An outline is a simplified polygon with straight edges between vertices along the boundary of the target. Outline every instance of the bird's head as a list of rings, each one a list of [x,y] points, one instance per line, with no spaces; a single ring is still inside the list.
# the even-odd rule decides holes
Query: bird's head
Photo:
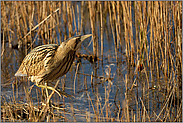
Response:
[[[66,41],[67,46],[73,50],[75,50],[79,49],[79,48],[84,40],[89,37],[93,35],[91,34],[87,34],[87,35],[80,36],[82,35],[80,35],[72,37],[67,40]]]

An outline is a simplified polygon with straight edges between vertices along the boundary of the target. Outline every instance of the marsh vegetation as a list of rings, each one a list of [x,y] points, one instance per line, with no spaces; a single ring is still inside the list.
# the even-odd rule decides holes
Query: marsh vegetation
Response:
[[[48,1],[35,1],[29,2],[21,1],[1,1],[1,122],[8,122],[27,121],[34,122],[39,121],[56,122],[60,121],[69,122],[83,121],[88,122],[107,122],[111,121],[116,122],[158,122],[182,122],[182,1],[147,1],[140,2],[110,1],[104,2],[96,1],[66,2],[62,1],[58,2]],[[67,39],[75,35],[82,34],[93,34],[92,38],[83,42],[81,49],[77,51],[76,58],[69,72],[57,81],[48,84],[53,87],[58,84],[56,87],[74,96],[69,98],[61,97],[51,91],[46,92],[42,89],[37,87],[25,77],[15,77],[14,75],[18,69],[24,57],[34,48],[40,45],[53,43],[58,44]],[[44,103],[49,94],[53,94],[48,104]]]

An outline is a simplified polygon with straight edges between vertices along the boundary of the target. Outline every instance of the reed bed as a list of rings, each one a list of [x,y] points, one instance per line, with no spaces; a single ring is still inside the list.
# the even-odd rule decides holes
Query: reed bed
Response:
[[[35,122],[39,121],[56,122],[60,121],[69,122],[85,121],[88,122],[143,122],[182,122],[182,1],[176,1],[107,1],[103,2],[99,1],[83,1],[79,2],[63,1],[58,2],[52,1],[1,1],[1,122],[7,122],[28,121]],[[75,95],[75,98],[60,98],[57,94],[53,94],[49,104],[43,104],[47,96],[44,91],[38,88],[34,88],[32,83],[26,78],[15,78],[14,74],[20,65],[24,57],[34,48],[39,45],[55,43],[59,44],[63,41],[75,35],[84,34],[92,33],[92,40],[83,43],[81,53],[77,53],[76,62],[72,66],[70,72],[59,80],[59,87],[63,90],[69,90],[69,93]],[[83,104],[80,108],[79,104]]]

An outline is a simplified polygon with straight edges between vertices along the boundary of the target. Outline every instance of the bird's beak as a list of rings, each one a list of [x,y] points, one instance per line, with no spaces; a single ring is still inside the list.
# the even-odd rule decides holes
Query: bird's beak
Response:
[[[82,42],[87,38],[91,36],[92,36],[92,34],[89,34],[81,36],[81,42]]]
[[[93,35],[91,34],[88,34],[84,35],[80,37],[80,41],[77,45],[76,50],[79,49],[79,48],[84,40]]]
[[[85,34],[87,35],[79,36],[81,35],[73,37],[67,40],[69,41],[65,42],[67,43],[68,47],[70,47],[70,49],[75,50],[79,49],[79,48],[84,40],[89,37],[93,35],[91,34]]]

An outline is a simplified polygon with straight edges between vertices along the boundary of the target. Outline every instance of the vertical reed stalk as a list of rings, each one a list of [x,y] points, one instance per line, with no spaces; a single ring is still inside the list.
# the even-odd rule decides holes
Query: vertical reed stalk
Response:
[[[121,45],[121,52],[122,52],[122,46],[123,44],[122,44],[122,38],[121,38],[121,35],[122,33],[121,33],[121,24],[120,24],[120,19],[123,19],[121,18],[120,8],[121,8],[120,3],[119,1],[117,1],[117,26],[118,26],[118,30],[119,30],[119,35],[117,35],[117,38],[120,41],[118,42],[119,43],[118,46]],[[118,48],[119,48],[119,47]]]
[[[117,50],[116,36],[115,35],[113,24],[112,14],[110,4],[111,3],[112,6],[114,7],[113,3],[110,2],[109,1],[108,3],[109,15],[109,19],[112,32],[113,38],[115,49],[115,53],[116,61],[118,61]],[[115,14],[114,16],[116,17]]]
[[[125,99],[126,107],[125,105],[126,113],[125,111],[126,115],[126,122],[130,122],[129,115],[129,108],[128,101],[129,103],[128,96],[128,75],[126,73],[125,78],[126,79],[125,82],[126,91],[125,94]]]
[[[100,25],[100,29],[101,33],[100,32],[101,36],[100,34],[101,38],[101,51],[102,63],[103,61],[103,52],[104,46],[103,48],[104,43],[103,34],[104,33],[103,30],[103,19],[102,6],[101,2],[99,2],[100,8],[100,23],[101,21]]]
[[[81,4],[81,21],[80,28],[80,32],[83,32],[83,17],[84,19],[83,15],[84,17],[83,12],[84,1],[82,1]]]
[[[77,36],[78,34],[78,32],[76,24],[76,18],[75,13],[73,5],[72,7],[73,18],[74,24],[74,29],[75,27],[73,34],[76,33]]]
[[[128,50],[129,52],[129,46],[128,37],[127,24],[128,20],[127,19],[127,15],[126,10],[127,12],[126,5],[127,7],[127,2],[123,1],[121,1],[123,12],[123,17],[124,29],[125,37],[124,35],[125,38],[126,48],[125,52],[126,50],[126,57],[128,61],[129,59],[129,55]]]
[[[79,6],[77,4],[77,20],[78,24],[77,22],[78,27],[77,25],[78,30],[77,28],[77,34],[80,35],[81,35],[81,32],[80,27],[81,29],[80,22],[81,24],[80,20],[81,22],[79,14],[81,11],[81,9],[79,12]]]
[[[95,12],[94,14],[95,10],[94,9],[95,1],[89,1],[88,4],[89,2],[89,7],[90,17],[92,32],[93,36],[92,34],[93,46],[93,50],[94,56],[97,56],[97,45],[96,38],[95,25]]]

